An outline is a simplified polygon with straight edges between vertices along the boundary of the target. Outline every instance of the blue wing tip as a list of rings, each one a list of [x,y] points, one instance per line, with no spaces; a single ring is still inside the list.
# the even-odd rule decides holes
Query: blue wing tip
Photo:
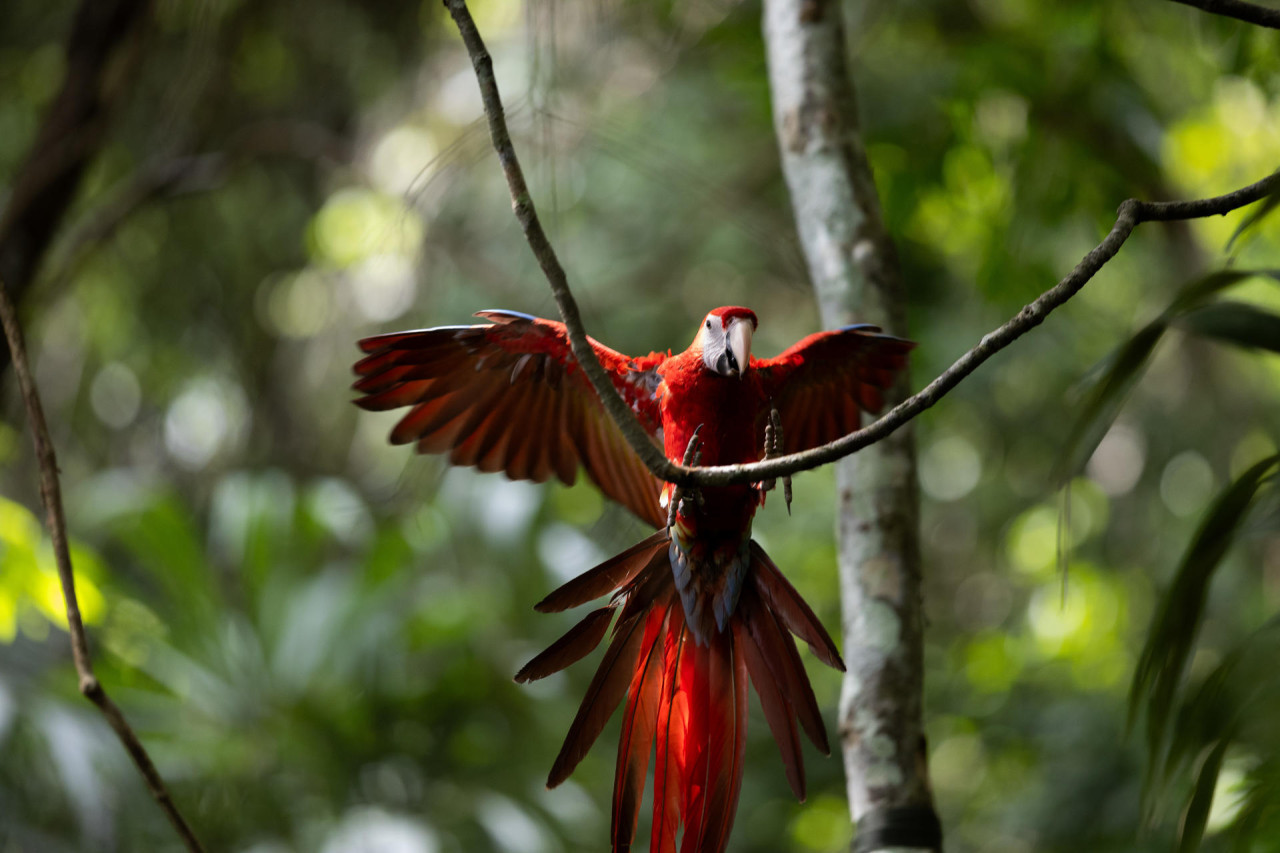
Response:
[[[860,332],[869,334],[880,339],[895,341],[910,345],[912,347],[916,346],[915,342],[908,339],[885,333],[880,326],[873,324],[861,323],[848,325],[837,329],[838,332]]]
[[[474,316],[482,317],[497,323],[507,323],[513,320],[523,320],[529,322],[535,322],[538,318],[532,315],[526,313],[504,309],[488,309],[477,311]]]

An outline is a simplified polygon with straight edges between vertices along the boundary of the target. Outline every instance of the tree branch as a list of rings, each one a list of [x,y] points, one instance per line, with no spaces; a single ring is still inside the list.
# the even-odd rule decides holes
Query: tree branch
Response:
[[[0,318],[9,347],[13,365],[27,412],[40,473],[41,496],[46,510],[46,523],[54,553],[64,600],[74,664],[78,675],[80,692],[98,707],[141,773],[151,794],[169,819],[189,851],[202,853],[203,848],[175,804],[164,782],[143,746],[118,707],[110,698],[94,674],[86,635],[78,605],[55,454],[39,396],[31,372],[21,329],[4,280],[0,278]]]
[[[1242,21],[1270,28],[1280,28],[1280,10],[1238,0],[1172,0],[1172,2],[1194,7],[1210,13],[1235,18]]]
[[[705,486],[756,481],[820,467],[883,439],[940,400],[986,360],[1044,321],[1047,315],[1070,299],[1116,254],[1138,224],[1143,222],[1182,220],[1224,215],[1280,191],[1280,171],[1250,185],[1221,196],[1196,200],[1164,202],[1148,202],[1130,199],[1120,205],[1112,230],[1063,280],[1026,306],[1006,323],[989,333],[923,389],[902,402],[872,424],[821,447],[747,465],[703,467],[696,470],[680,467],[674,482]]]
[[[749,464],[692,468],[670,462],[654,444],[608,378],[591,347],[565,273],[542,228],[511,141],[490,57],[463,0],[444,0],[460,31],[476,73],[493,144],[509,187],[515,213],[550,286],[569,335],[572,350],[607,411],[627,441],[654,476],[683,487],[704,487],[757,482],[810,470],[849,455],[888,436],[934,404],[985,361],[1042,322],[1048,314],[1071,298],[1116,254],[1137,225],[1143,222],[1193,219],[1228,213],[1280,191],[1280,172],[1226,195],[1192,201],[1148,202],[1131,199],[1121,204],[1112,231],[1082,259],[1071,273],[1004,324],[987,335],[921,391],[902,402],[872,424],[821,447]]]
[[[550,285],[562,319],[568,331],[573,354],[594,388],[606,410],[632,448],[654,475],[662,479],[675,480],[679,467],[670,462],[652,441],[608,377],[590,345],[577,304],[569,288],[566,275],[540,223],[511,140],[490,57],[464,0],[445,0],[445,4],[456,23],[475,70],[493,144],[508,184],[514,210],[530,246]],[[681,485],[695,485],[691,480]]]

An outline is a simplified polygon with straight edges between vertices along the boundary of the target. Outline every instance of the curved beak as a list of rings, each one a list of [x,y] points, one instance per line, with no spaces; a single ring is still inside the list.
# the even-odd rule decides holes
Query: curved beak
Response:
[[[751,339],[753,327],[749,320],[739,318],[732,319],[726,332],[727,344],[725,354],[728,370],[722,371],[728,375],[742,376],[749,365]]]

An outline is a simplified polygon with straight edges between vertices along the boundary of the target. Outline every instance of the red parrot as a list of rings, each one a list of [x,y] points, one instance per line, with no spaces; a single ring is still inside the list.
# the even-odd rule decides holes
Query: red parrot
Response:
[[[660,531],[560,587],[535,606],[541,612],[559,612],[612,593],[609,603],[591,613],[517,673],[516,681],[536,680],[565,668],[595,649],[613,622],[613,636],[548,777],[548,788],[565,781],[626,696],[613,795],[612,850],[631,850],[651,753],[656,745],[651,852],[674,853],[680,825],[684,825],[680,851],[725,851],[743,777],[748,679],[755,687],[795,796],[804,801],[805,783],[797,723],[824,754],[830,753],[825,727],[791,633],[805,641],[820,660],[843,672],[844,665],[827,631],[751,535],[753,516],[764,498],[765,486],[749,483],[682,493],[654,478],[623,439],[572,355],[564,324],[509,311],[482,311],[489,324],[442,327],[377,336],[359,342],[368,355],[356,364],[358,405],[374,411],[412,406],[390,435],[393,444],[416,442],[419,452],[448,453],[451,462],[541,482],[554,474],[570,485],[580,464],[603,491]],[[745,307],[720,307],[707,315],[687,351],[631,358],[590,340],[607,375],[670,460],[682,461],[693,443],[703,465],[757,462],[767,444],[790,453],[825,443],[858,428],[861,410],[876,411],[914,344],[864,325],[809,335],[773,359],[759,359],[749,352],[757,316]],[[782,441],[765,437],[775,410]]]

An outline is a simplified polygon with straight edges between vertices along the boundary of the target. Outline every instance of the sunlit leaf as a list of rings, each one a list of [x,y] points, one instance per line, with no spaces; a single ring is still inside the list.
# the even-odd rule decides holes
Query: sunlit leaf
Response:
[[[1223,299],[1190,312],[1180,319],[1178,325],[1200,336],[1216,339],[1243,347],[1267,349],[1280,353],[1280,316],[1250,304]]]

